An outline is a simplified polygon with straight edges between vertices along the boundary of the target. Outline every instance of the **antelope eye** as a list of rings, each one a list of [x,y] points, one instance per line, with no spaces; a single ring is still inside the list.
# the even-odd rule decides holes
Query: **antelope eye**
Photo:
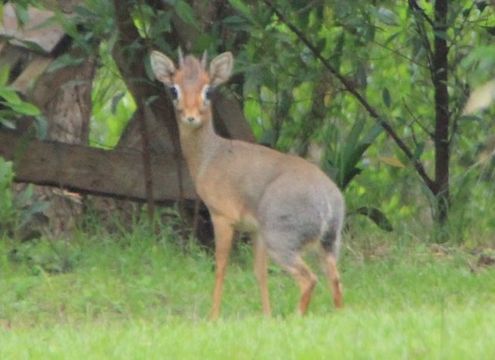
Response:
[[[169,91],[170,89],[170,94],[173,101],[178,100],[179,95],[179,91],[176,85],[172,85],[174,86],[170,86]]]
[[[204,94],[203,96],[205,101],[211,101],[212,91],[213,93],[213,88],[209,86],[205,86],[204,90]]]

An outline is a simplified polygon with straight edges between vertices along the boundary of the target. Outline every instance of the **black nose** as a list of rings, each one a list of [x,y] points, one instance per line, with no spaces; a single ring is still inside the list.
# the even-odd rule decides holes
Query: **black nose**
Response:
[[[195,118],[193,117],[188,117],[187,120],[189,123],[193,123],[195,120]]]

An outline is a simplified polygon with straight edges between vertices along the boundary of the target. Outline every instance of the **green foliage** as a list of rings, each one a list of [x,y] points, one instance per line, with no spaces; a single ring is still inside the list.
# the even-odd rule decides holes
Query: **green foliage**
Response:
[[[42,213],[46,209],[48,205],[45,201],[33,199],[33,186],[29,185],[22,191],[13,192],[12,187],[14,176],[12,162],[6,161],[0,156],[0,236],[7,234],[16,238],[22,230],[26,236],[31,236],[30,230],[26,228],[32,219]]]
[[[29,116],[36,116],[40,115],[39,109],[35,106],[27,102],[21,100],[21,98],[17,95],[16,91],[7,86],[2,86],[0,89],[0,97],[4,99],[0,103],[6,107],[10,108],[10,111],[5,112],[5,109],[2,113],[2,120],[4,124],[7,121],[6,116],[20,116],[24,115]]]
[[[345,189],[348,185],[362,170],[358,167],[366,151],[373,143],[383,130],[378,124],[366,131],[365,126],[365,122],[363,118],[358,118],[345,138],[334,146],[331,150],[327,152],[326,161],[324,168],[336,182],[341,189]]]
[[[100,59],[102,66],[98,69],[93,83],[92,100],[93,108],[91,121],[90,142],[92,146],[107,148],[113,148],[118,142],[124,128],[127,124],[136,109],[136,105],[132,97],[121,78],[115,63],[112,58],[110,52],[111,43],[102,43],[100,47]]]
[[[379,210],[391,224],[420,221],[430,230],[435,212],[435,199],[413,169],[410,162],[388,136],[378,136],[381,130],[361,106],[328,71],[287,25],[283,24],[264,2],[253,3],[243,0],[229,0],[214,12],[208,13],[199,4],[178,0],[171,0],[159,9],[148,1],[130,2],[132,19],[147,47],[173,53],[180,39],[174,37],[177,20],[194,34],[183,47],[197,54],[207,49],[211,55],[225,50],[234,51],[237,76],[231,86],[241,100],[246,117],[259,141],[283,151],[308,156],[313,145],[321,149],[320,165],[344,188],[349,211],[374,214]],[[495,163],[489,150],[494,129],[494,107],[486,104],[468,116],[462,114],[470,92],[495,78],[494,45],[495,9],[484,1],[464,0],[449,2],[448,30],[439,34],[432,27],[434,1],[398,2],[393,1],[371,2],[333,0],[311,2],[278,0],[272,2],[296,28],[301,31],[329,63],[350,82],[388,122],[432,178],[435,171],[435,158],[433,132],[435,128],[435,106],[431,67],[431,49],[435,35],[447,39],[449,48],[449,87],[451,122],[451,185],[453,221],[451,230],[453,238],[466,238],[470,228],[484,227],[487,234],[495,232],[495,226],[488,220],[495,212],[490,207]],[[90,0],[76,8],[76,18],[67,20],[59,13],[55,17],[83,50],[83,56],[94,52],[98,42],[100,63],[93,93],[93,115],[91,127],[91,145],[113,147],[136,107],[119,76],[111,56],[117,33],[111,1]],[[62,58],[53,66],[66,66],[81,59]],[[86,31],[77,31],[81,23]],[[415,2],[422,10],[413,9]]]
[[[15,210],[14,209],[13,196],[11,190],[11,186],[13,179],[12,163],[6,161],[0,157],[0,234],[4,232],[6,227],[13,222]]]
[[[245,2],[235,1],[235,9],[258,21],[250,21],[249,43],[239,54],[249,65],[240,65],[246,74],[245,95],[245,111],[258,137],[283,150],[293,150],[305,156],[305,144],[309,141],[325,145],[323,163],[339,184],[347,186],[346,197],[353,210],[362,206],[356,199],[364,199],[384,210],[388,216],[406,219],[423,212],[426,205],[435,208],[434,202],[417,177],[413,176],[409,162],[387,137],[372,137],[372,145],[363,145],[353,133],[362,121],[365,125],[363,136],[368,131],[372,132],[372,121],[348,94],[334,90],[340,86],[306,48],[296,41],[294,34],[278,22],[275,16],[266,17],[266,6],[248,7]],[[297,27],[333,66],[348,79],[389,122],[417,159],[424,164],[431,177],[434,172],[434,151],[432,134],[434,130],[435,108],[430,68],[431,50],[425,43],[425,38],[432,44],[434,34],[427,19],[433,19],[433,3],[421,2],[425,16],[419,16],[410,9],[408,3],[385,2],[375,5],[371,3],[334,1],[323,3],[318,2],[309,7],[286,1],[276,1],[275,6],[283,11],[284,16]],[[479,185],[473,176],[470,183],[461,182],[463,172],[476,163],[476,156],[461,165],[459,160],[488,143],[495,124],[491,120],[493,109],[477,115],[477,125],[461,115],[471,83],[481,85],[494,77],[492,34],[495,19],[493,7],[480,7],[473,1],[449,2],[449,29],[445,36],[449,45],[449,91],[451,95],[452,179],[452,208],[462,208],[473,221],[472,226],[483,217],[477,210],[473,198],[462,198],[457,195]],[[316,91],[322,78],[329,86],[322,92]],[[491,193],[488,183],[483,183],[481,192]],[[370,195],[363,198],[360,194],[363,190]],[[359,184],[348,187],[351,179]],[[318,99],[323,98],[323,104],[318,105]],[[392,187],[396,192],[386,191]]]
[[[9,86],[7,84],[10,72],[10,68],[7,66],[2,66],[0,70],[0,126],[10,129],[16,129],[18,121],[25,116],[34,117],[39,137],[44,137],[46,134],[46,122],[38,108],[34,105],[21,99],[17,92]]]

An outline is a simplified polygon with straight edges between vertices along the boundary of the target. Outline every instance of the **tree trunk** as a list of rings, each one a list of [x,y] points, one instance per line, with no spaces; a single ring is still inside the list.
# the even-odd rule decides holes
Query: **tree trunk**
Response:
[[[433,76],[435,111],[435,130],[434,134],[435,156],[435,182],[433,192],[436,198],[437,206],[435,217],[436,222],[442,225],[447,221],[450,200],[449,189],[449,163],[450,159],[449,128],[449,122],[450,118],[449,109],[449,98],[447,86],[448,74],[448,47],[446,37],[447,30],[448,0],[436,0],[434,11],[434,42],[433,65]]]
[[[91,90],[96,64],[93,58],[89,58],[80,65],[66,70],[70,72],[71,76],[57,88],[51,91],[52,97],[42,109],[48,121],[47,139],[72,144],[87,144],[89,137],[89,125],[91,114]],[[82,214],[83,208],[82,198],[77,194],[72,194],[60,189],[48,187],[37,186],[35,192],[43,199],[48,201],[50,205],[45,214],[48,219],[48,229],[54,236],[60,236],[69,233],[74,230],[78,217]]]

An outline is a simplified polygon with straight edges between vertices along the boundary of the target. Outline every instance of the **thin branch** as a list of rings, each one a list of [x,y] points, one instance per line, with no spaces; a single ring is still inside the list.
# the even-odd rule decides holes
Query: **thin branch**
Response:
[[[373,119],[378,122],[387,133],[394,141],[414,167],[419,175],[430,189],[435,185],[428,175],[423,165],[414,155],[407,145],[400,139],[398,135],[392,127],[378,112],[374,107],[369,104],[367,100],[363,97],[350,81],[345,78],[342,74],[337,71],[327,59],[323,57],[321,53],[317,48],[305,35],[302,31],[289,21],[287,19],[269,0],[263,0],[264,3],[273,11],[280,21],[288,27],[304,44],[332,75],[338,79],[343,84],[347,91],[351,93],[366,110]]]
[[[421,129],[432,139],[434,139],[434,134],[430,131],[420,122],[418,118],[410,108],[407,104],[407,103],[404,98],[403,101],[404,107],[411,117],[412,117],[413,121],[412,123],[414,123],[418,124]]]
[[[434,22],[433,21],[425,12],[422,8],[418,5],[416,0],[409,0],[409,7],[415,12],[420,14],[432,27],[434,26]]]
[[[462,22],[459,27],[454,29],[454,36],[451,41],[452,44],[456,43],[456,42],[460,36],[461,33],[463,32],[464,28],[468,22],[469,15],[467,16],[465,16]],[[476,1],[473,1],[472,5],[467,9],[468,15],[476,5]]]
[[[385,45],[374,40],[371,42],[392,53],[397,56],[402,58],[413,64],[417,65],[417,66],[422,68],[427,69],[428,67],[409,57],[399,52],[398,50],[392,49]]]
[[[427,53],[427,58],[430,71],[433,67],[433,56],[434,58],[432,47],[428,38],[423,22],[420,21],[420,17],[424,19],[430,24],[430,26],[434,27],[434,23],[427,15],[421,7],[417,4],[415,0],[409,0],[409,5],[412,11],[415,18],[415,22],[417,29],[417,31],[420,37],[424,47]],[[434,75],[431,75],[433,80]]]

